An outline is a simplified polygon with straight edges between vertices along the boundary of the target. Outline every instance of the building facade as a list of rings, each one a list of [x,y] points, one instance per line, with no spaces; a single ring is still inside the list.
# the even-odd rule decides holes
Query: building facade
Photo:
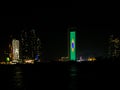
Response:
[[[12,59],[15,60],[19,60],[19,40],[13,39],[12,42]]]
[[[39,59],[39,58],[41,54],[41,42],[34,29],[33,29],[29,31],[22,31],[21,33],[20,46],[20,50],[21,56],[20,54],[21,59],[24,59],[22,60],[27,59],[33,59],[33,60],[37,59],[35,60]]]
[[[112,35],[111,35],[109,39],[109,48],[108,53],[109,57],[120,57],[120,39],[119,38]]]

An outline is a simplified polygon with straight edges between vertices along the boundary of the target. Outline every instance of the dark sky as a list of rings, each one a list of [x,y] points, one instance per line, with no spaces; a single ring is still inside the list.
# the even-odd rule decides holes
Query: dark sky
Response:
[[[27,9],[9,10],[8,9],[8,13],[10,12],[11,14],[5,14],[5,16],[1,16],[0,19],[0,24],[1,22],[0,28],[1,26],[0,35],[0,43],[1,41],[0,49],[1,51],[0,52],[5,48],[7,47],[8,39],[9,41],[9,36],[12,35],[16,37],[18,37],[20,33],[18,33],[22,30],[29,30],[33,28],[34,29],[37,31],[41,40],[43,49],[43,57],[46,58],[54,58],[63,56],[67,56],[67,29],[72,26],[77,27],[77,53],[78,51],[77,56],[82,56],[80,55],[87,56],[94,56],[104,55],[104,54],[106,50],[107,40],[110,34],[115,33],[117,33],[116,30],[113,30],[113,26],[114,26],[109,15],[109,14],[104,13],[106,12],[105,9],[102,13],[100,10],[90,10],[88,11],[76,8],[31,8]]]

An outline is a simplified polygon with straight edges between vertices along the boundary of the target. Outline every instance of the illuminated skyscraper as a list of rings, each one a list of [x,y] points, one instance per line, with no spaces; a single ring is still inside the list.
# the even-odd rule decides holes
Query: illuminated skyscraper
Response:
[[[19,60],[19,40],[13,39],[12,42],[12,46],[13,58],[11,59],[15,60]]]
[[[41,53],[39,52],[41,52],[40,48],[41,50],[41,43],[39,38],[36,33],[34,29],[31,30],[27,32],[26,31],[22,31],[21,36],[21,58],[24,59],[34,59],[32,60],[37,59],[38,59],[38,56],[39,58]]]
[[[32,29],[29,33],[29,41],[30,39],[29,44],[31,47],[30,46],[31,50],[31,58],[33,58],[34,60],[36,53],[37,44],[36,41],[37,43],[37,38],[36,33],[34,29]]]
[[[71,31],[70,34],[70,60],[76,60],[76,32],[75,31]]]
[[[112,34],[109,39],[109,50],[108,51],[109,57],[119,57],[120,55],[120,41],[118,37],[116,39]]]
[[[23,30],[21,33],[20,46],[20,58],[23,59],[29,59],[30,57],[30,51],[29,44],[28,33],[27,32]]]
[[[72,27],[74,28],[70,28],[68,32],[69,32],[68,37],[69,37],[68,44],[68,55],[70,59],[70,60],[74,60],[75,62],[76,58],[76,28]]]

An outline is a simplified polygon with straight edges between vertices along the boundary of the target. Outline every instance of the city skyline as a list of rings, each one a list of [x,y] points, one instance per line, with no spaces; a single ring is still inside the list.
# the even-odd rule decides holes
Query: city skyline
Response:
[[[77,56],[93,56],[91,55],[100,56],[105,54],[107,45],[107,40],[111,34],[118,34],[116,30],[113,30],[113,25],[108,19],[102,18],[104,19],[93,17],[90,18],[79,14],[79,13],[76,9],[72,8],[64,8],[66,9],[61,8],[57,9],[52,8],[50,9],[32,9],[31,16],[5,16],[1,18],[1,23],[3,20],[3,23],[1,25],[2,28],[0,29],[4,29],[0,32],[0,41],[4,43],[1,46],[0,44],[1,50],[8,46],[7,44],[9,40],[10,35],[12,35],[17,38],[21,30],[25,30],[28,31],[32,29],[34,29],[38,32],[42,45],[43,49],[44,57],[47,58],[53,59],[59,57],[68,55],[67,54],[67,29],[71,27],[76,27],[77,29],[77,48],[78,46],[77,53],[78,51]]]
[[[97,39],[100,39],[98,40],[97,40],[88,33],[84,32],[84,33],[87,33],[83,35],[87,35],[91,37],[91,38],[88,39],[91,41],[87,41],[86,43],[85,38],[87,40],[88,37],[83,36],[79,36],[80,33],[81,35],[81,33],[77,31],[77,39],[78,43],[77,41],[77,46],[80,52],[77,53],[77,55],[82,56],[97,56],[101,55],[99,54],[104,55],[105,52],[104,51],[103,49],[106,48],[102,46],[106,44],[107,46],[107,42],[106,42],[108,38],[107,39],[107,35],[104,41],[104,39],[101,39],[102,37],[99,38],[98,36]],[[45,54],[49,54],[51,52],[53,52],[51,51],[52,49],[55,54],[56,53],[57,55],[55,55],[55,57],[54,56],[54,54],[50,55],[50,56],[48,55],[48,57],[52,58],[57,58],[56,57],[59,56],[57,57],[66,56],[68,52],[66,51],[68,51],[67,48],[68,50],[67,45],[67,37],[68,39],[67,34],[67,32],[64,33],[60,32],[56,32],[55,35],[55,39],[59,39],[54,43],[58,43],[56,45],[52,44],[55,42],[53,41],[52,41],[49,39],[53,37],[48,37],[44,39],[42,38],[40,38],[42,42],[43,50],[44,53],[45,51]],[[64,50],[62,52],[65,54],[60,53],[59,52],[63,46],[64,48]],[[64,44],[64,45],[61,44],[62,47],[60,48],[59,46],[61,42]],[[92,49],[96,51],[94,53],[92,50]],[[102,52],[99,51],[100,49],[103,50]],[[60,38],[60,37],[63,39],[62,42]],[[49,34],[54,35],[53,34],[49,32]],[[19,34],[19,33],[15,35],[15,36]],[[44,40],[46,39],[46,41],[42,41]],[[95,42],[96,41],[97,41],[99,42],[96,42],[96,45]],[[91,51],[87,51],[89,50],[91,49]],[[98,49],[98,51],[96,50],[94,49]],[[54,50],[56,50],[56,52],[54,52]],[[84,39],[80,38],[83,37]],[[62,35],[59,35],[60,33]],[[100,43],[99,40],[101,40]],[[49,36],[51,35],[47,35]],[[59,37],[57,36],[61,36]],[[50,48],[49,46],[50,44]],[[55,47],[53,46],[57,46]],[[57,48],[55,49],[53,48]],[[46,52],[50,52],[48,53]],[[58,53],[60,54],[57,54],[57,53]],[[57,33],[59,34],[56,34]],[[48,41],[49,40],[51,41]],[[99,46],[96,46],[97,45]],[[97,47],[94,47],[95,46]],[[99,47],[101,48],[98,48]]]

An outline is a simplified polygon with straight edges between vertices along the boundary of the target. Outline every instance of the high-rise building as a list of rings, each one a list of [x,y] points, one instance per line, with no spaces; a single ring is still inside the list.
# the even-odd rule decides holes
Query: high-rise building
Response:
[[[23,59],[29,59],[30,55],[29,42],[28,37],[28,33],[26,31],[22,31],[21,33],[20,44],[20,58]]]
[[[19,40],[13,39],[12,42],[12,54],[13,52],[12,56],[13,55],[12,59],[15,60],[19,60]]]
[[[76,60],[76,28],[74,27],[70,28],[68,30],[68,56],[70,60]]]
[[[109,39],[109,48],[108,53],[109,57],[119,57],[120,55],[120,39],[118,37],[114,37],[112,34]]]
[[[39,38],[36,33],[34,29],[31,30],[27,32],[28,31],[22,31],[21,36],[21,45],[20,43],[21,47],[20,49],[21,55],[21,59],[31,59],[35,60],[39,59],[41,52],[40,54],[41,50],[41,43]]]

